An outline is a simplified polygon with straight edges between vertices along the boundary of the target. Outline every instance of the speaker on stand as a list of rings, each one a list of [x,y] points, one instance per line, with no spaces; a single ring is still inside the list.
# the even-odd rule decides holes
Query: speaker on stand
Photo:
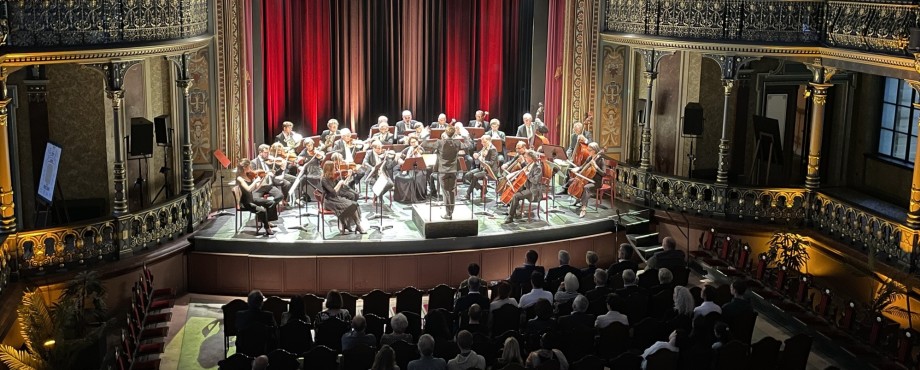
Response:
[[[703,107],[697,102],[689,102],[685,107],[683,117],[682,136],[691,139],[690,144],[690,149],[687,155],[688,159],[688,177],[693,178],[693,168],[696,157],[694,149],[694,145],[695,139],[703,134]]]
[[[172,147],[172,137],[173,129],[169,126],[170,117],[167,115],[162,115],[154,118],[154,129],[157,146],[162,147],[164,164],[159,171],[164,177],[164,182],[151,202],[151,204],[155,203],[161,194],[165,194],[165,198],[168,199],[173,196],[173,190],[170,181],[170,175],[171,169],[169,166],[169,154]]]
[[[142,117],[136,117],[131,119],[131,124],[130,135],[128,138],[128,145],[129,159],[138,161],[138,177],[135,181],[133,187],[139,191],[140,208],[144,209],[146,195],[144,191],[144,185],[145,181],[143,168],[146,167],[149,172],[148,159],[152,156],[153,152],[154,130],[153,123],[147,119]],[[141,160],[143,160],[143,167],[141,161]]]

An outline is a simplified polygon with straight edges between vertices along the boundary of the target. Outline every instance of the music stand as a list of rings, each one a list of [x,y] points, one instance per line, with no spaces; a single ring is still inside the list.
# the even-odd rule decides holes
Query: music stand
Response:
[[[381,232],[387,229],[393,228],[393,225],[384,225],[383,219],[390,218],[383,214],[383,209],[385,201],[382,188],[379,194],[378,190],[372,186],[372,191],[377,199],[376,214],[367,218],[370,219],[378,218],[380,221],[379,225],[370,226],[371,229],[376,229]],[[386,161],[384,160],[383,164],[385,165]],[[393,191],[392,187],[389,191]],[[378,181],[380,178],[378,176]]]
[[[417,170],[426,171],[427,167],[422,157],[411,157],[405,159],[403,164],[400,166],[399,171],[410,172],[412,181],[410,182],[411,186],[411,194],[417,194],[417,187],[416,180]],[[426,187],[427,185],[427,178],[426,180]]]
[[[430,129],[430,133],[429,138],[434,139],[440,139],[443,134],[443,133],[447,130],[443,128],[433,128],[435,129]]]
[[[508,149],[508,156],[512,157],[516,157],[516,146],[518,142],[524,142],[527,146],[527,148],[530,148],[529,139],[525,137],[511,136],[506,136],[506,146]]]
[[[469,133],[470,137],[474,139],[478,139],[482,137],[485,133],[485,129],[481,127],[466,127],[467,132]]]
[[[503,141],[500,139],[492,139],[491,141],[493,146],[496,150],[499,155],[503,152]],[[482,142],[481,141],[477,141],[476,146],[476,151],[481,151],[483,146]]]
[[[321,137],[318,135],[314,136],[308,137],[306,139],[312,140],[313,144],[314,144],[314,148],[316,148],[320,145]]]
[[[353,160],[356,165],[357,163],[359,167],[364,165],[363,164],[364,160],[367,154],[367,151],[358,151],[353,155]],[[356,177],[355,182],[359,187],[356,191],[360,190],[361,182],[356,180],[358,179]],[[361,199],[365,199],[364,200],[368,199],[366,195]]]
[[[224,193],[223,189],[226,184],[224,178],[224,171],[220,170],[222,171],[218,171],[220,175],[221,206],[220,209],[214,216],[233,215],[225,210],[224,203]],[[231,160],[219,149],[213,151],[214,158],[216,158],[223,169],[228,169],[231,164]]]
[[[555,145],[545,144],[541,146],[541,151],[547,160],[547,161],[554,169],[551,181],[551,187],[550,196],[552,199],[552,205],[548,211],[549,212],[563,212],[557,208],[555,203],[556,193],[555,189],[556,183],[556,171],[561,169],[556,160],[568,162],[568,159],[564,147]]]

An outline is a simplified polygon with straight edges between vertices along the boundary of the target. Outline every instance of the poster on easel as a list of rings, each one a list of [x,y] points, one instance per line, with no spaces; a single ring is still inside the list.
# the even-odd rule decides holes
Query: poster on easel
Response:
[[[48,204],[52,204],[53,200],[57,174],[62,151],[62,147],[52,142],[48,142],[45,151],[42,169],[37,190],[39,198]]]

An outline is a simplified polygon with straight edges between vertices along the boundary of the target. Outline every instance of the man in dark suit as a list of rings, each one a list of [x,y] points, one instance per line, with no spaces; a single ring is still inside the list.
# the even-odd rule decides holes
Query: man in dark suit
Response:
[[[505,141],[506,135],[500,128],[501,122],[497,119],[492,119],[489,125],[489,129],[484,133],[490,135],[494,139],[499,139],[503,142]]]
[[[485,114],[486,113],[481,110],[477,110],[475,113],[475,119],[470,121],[467,127],[480,128],[487,128],[487,123],[484,119]]]
[[[585,295],[589,302],[594,302],[600,300],[603,305],[607,296],[607,295],[614,292],[607,286],[608,275],[606,270],[601,269],[597,269],[594,273],[595,288],[592,289],[586,292]]]
[[[531,275],[534,271],[538,271],[542,274],[545,274],[545,270],[543,266],[537,266],[538,254],[535,250],[529,250],[525,256],[524,266],[516,267],[509,278],[509,282],[522,286],[527,285],[530,281]]]
[[[730,290],[733,296],[732,300],[726,303],[722,307],[722,320],[734,327],[736,320],[741,317],[744,317],[753,313],[753,309],[750,301],[745,296],[747,289],[747,282],[740,279],[733,282],[730,287]]]
[[[576,122],[573,126],[573,132],[570,137],[568,148],[566,150],[566,154],[568,158],[572,158],[579,143],[589,144],[592,140],[592,136],[590,131],[584,131],[584,125],[580,122]]]
[[[665,237],[662,241],[663,250],[658,252],[650,258],[648,259],[646,268],[665,268],[682,267],[686,266],[686,259],[683,251],[676,249],[676,241],[671,237]]]
[[[437,143],[436,154],[438,154],[438,168],[440,185],[445,207],[445,212],[440,218],[450,220],[454,209],[456,194],[456,188],[457,172],[459,171],[458,158],[459,153],[462,147],[469,144],[465,142],[469,139],[464,138],[458,134],[453,126],[447,126],[445,132]]]
[[[335,136],[340,134],[338,129],[339,123],[336,119],[330,119],[327,123],[327,129],[322,132],[320,136],[320,143],[318,149],[323,151],[327,151],[333,147],[335,143]]]
[[[276,134],[275,141],[276,143],[280,143],[287,149],[293,150],[297,147],[300,146],[303,138],[299,133],[293,132],[293,123],[290,121],[286,121],[282,123],[283,127],[283,131],[277,135]]]
[[[616,290],[616,294],[621,297],[625,298],[630,296],[642,292],[646,291],[637,285],[637,277],[635,271],[630,269],[622,271],[622,276],[624,287]]]
[[[238,332],[246,328],[253,323],[259,322],[264,324],[269,327],[274,327],[276,324],[272,312],[261,310],[264,298],[260,290],[252,290],[247,297],[248,309],[236,312],[236,320],[235,324]]]
[[[362,315],[356,315],[351,321],[352,329],[350,332],[344,334],[341,339],[342,350],[346,351],[362,344],[372,347],[376,347],[376,338],[374,334],[368,333],[365,332],[367,327],[366,320]]]
[[[445,129],[448,125],[445,114],[441,113],[438,117],[437,121],[436,122],[432,122],[429,127],[431,129]]]
[[[597,264],[599,258],[596,252],[592,251],[586,251],[586,262],[588,263],[588,267],[582,269],[579,276],[582,277],[588,276],[592,276],[597,268],[596,264]]]
[[[420,122],[413,119],[411,111],[405,109],[402,113],[402,120],[396,124],[396,130],[395,134],[399,136],[407,135],[411,131],[415,130],[415,125]]]
[[[649,294],[654,295],[658,293],[663,291],[667,291],[669,295],[673,293],[674,288],[673,279],[673,274],[669,269],[665,268],[658,269],[658,278],[659,284],[649,288]],[[647,270],[646,274],[649,273]]]
[[[609,279],[620,279],[621,275],[623,271],[629,269],[634,271],[638,271],[638,264],[632,260],[633,247],[628,243],[622,243],[619,248],[618,253],[618,261],[610,266],[607,270]],[[615,284],[609,280],[607,285],[614,286],[619,286],[619,283]]]
[[[594,327],[596,316],[587,312],[589,301],[584,295],[578,295],[573,302],[572,314],[560,317],[557,322],[557,327],[567,329],[585,328],[589,329]]]
[[[560,250],[558,253],[558,258],[560,266],[549,269],[545,278],[547,283],[555,283],[555,286],[549,284],[550,291],[558,287],[559,282],[565,277],[566,273],[572,272],[576,276],[580,276],[580,270],[569,265],[570,257],[569,253],[565,250]]]
[[[382,116],[380,118],[382,121],[378,123],[377,128],[380,131],[370,138],[370,141],[380,141],[384,145],[394,145],[398,140],[396,135],[390,131],[390,127],[386,120],[386,117]]]
[[[533,124],[533,116],[529,113],[525,113],[522,118],[524,123],[518,127],[517,131],[516,136],[521,137],[531,138],[535,133],[536,128]]]
[[[488,297],[483,296],[480,291],[481,281],[478,277],[471,277],[467,280],[469,288],[467,295],[461,297],[456,300],[453,312],[457,315],[461,315],[463,313],[467,313],[470,307],[474,304],[478,304],[481,309],[485,311],[489,311],[490,303]]]

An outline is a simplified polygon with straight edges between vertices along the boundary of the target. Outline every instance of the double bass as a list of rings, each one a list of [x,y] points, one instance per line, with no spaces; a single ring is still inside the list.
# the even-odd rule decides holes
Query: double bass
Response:
[[[591,155],[588,151],[588,143],[579,140],[579,137],[585,136],[585,132],[589,131],[588,129],[593,123],[593,113],[589,113],[589,114],[584,121],[583,126],[583,130],[582,134],[575,138],[579,141],[574,150],[573,155],[573,162],[578,166],[582,166],[586,159]]]

